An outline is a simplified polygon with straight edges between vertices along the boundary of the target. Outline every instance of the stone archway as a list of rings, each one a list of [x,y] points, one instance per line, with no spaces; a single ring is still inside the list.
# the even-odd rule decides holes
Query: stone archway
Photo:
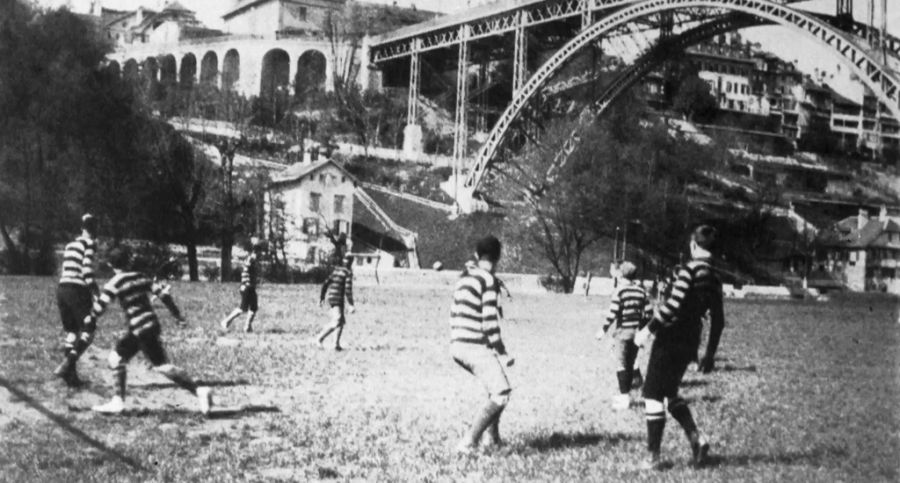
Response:
[[[226,91],[234,90],[240,80],[240,55],[236,49],[230,49],[224,56],[222,68],[222,89]]]

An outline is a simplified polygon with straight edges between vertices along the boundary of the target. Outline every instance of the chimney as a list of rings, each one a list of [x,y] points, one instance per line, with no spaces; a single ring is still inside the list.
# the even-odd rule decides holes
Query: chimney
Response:
[[[878,218],[880,222],[885,223],[888,221],[888,218],[886,205],[881,205],[879,213],[879,218]]]
[[[859,208],[858,217],[857,229],[861,231],[866,224],[867,224],[869,219],[867,210],[863,208]]]
[[[142,6],[139,6],[136,11],[136,18],[135,23],[136,25],[140,25],[142,23],[143,19],[143,15],[144,11]]]

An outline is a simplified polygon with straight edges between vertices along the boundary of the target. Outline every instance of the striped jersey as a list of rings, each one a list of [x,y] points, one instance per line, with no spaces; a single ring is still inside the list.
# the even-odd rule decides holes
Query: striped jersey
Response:
[[[628,329],[640,329],[652,315],[652,306],[647,293],[643,287],[630,281],[626,281],[613,294],[605,323],[603,327],[604,331],[614,324],[619,328]]]
[[[117,298],[127,318],[129,331],[136,335],[159,324],[158,319],[151,305],[151,295],[161,296],[166,288],[165,285],[154,282],[146,276],[138,272],[118,272],[103,286],[99,297],[92,306],[91,318],[95,320],[104,312],[109,303]]]
[[[256,287],[259,279],[259,266],[256,254],[252,253],[245,259],[241,274],[241,286]]]
[[[658,338],[695,347],[699,345],[703,316],[709,311],[712,326],[719,327],[724,325],[722,286],[708,259],[695,259],[679,270],[672,285],[670,294],[649,324],[650,330],[656,333]]]
[[[354,305],[352,290],[352,283],[353,275],[351,270],[344,266],[336,266],[321,288],[320,300],[327,300],[331,306],[343,306],[345,296],[347,301],[350,305]]]
[[[461,276],[455,286],[450,316],[451,342],[483,344],[505,354],[505,348],[502,341],[499,324],[499,286],[497,278],[487,270],[481,267],[468,268]]]
[[[72,242],[66,245],[63,255],[63,260],[61,272],[60,284],[69,284],[83,286],[93,285],[95,283],[93,266],[96,249],[96,242],[92,239],[82,235]]]

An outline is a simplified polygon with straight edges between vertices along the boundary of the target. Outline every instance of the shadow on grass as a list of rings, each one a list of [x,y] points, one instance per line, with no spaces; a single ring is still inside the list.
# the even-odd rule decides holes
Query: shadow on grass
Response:
[[[0,376],[0,386],[4,387],[19,400],[49,419],[59,427],[77,438],[86,444],[92,447],[137,471],[147,471],[138,461],[107,446],[81,430],[62,417],[54,413],[48,409],[39,402],[12,384],[4,378]]]
[[[831,461],[835,461],[846,458],[849,453],[844,448],[818,448],[808,451],[791,451],[780,453],[739,455],[710,455],[702,468],[730,467],[745,467],[763,464],[790,465],[802,465],[819,466],[824,465]]]
[[[709,385],[709,380],[700,379],[692,379],[688,380],[683,380],[679,386],[684,388],[689,387],[701,387]]]
[[[525,446],[540,451],[549,451],[567,448],[574,448],[595,445],[602,442],[612,445],[617,445],[623,442],[641,440],[641,435],[620,433],[579,433],[567,434],[555,432],[547,436],[529,439],[525,440]]]
[[[279,408],[275,406],[248,405],[234,408],[214,408],[207,417],[210,419],[234,419],[255,414],[268,413],[279,413],[281,412]]]
[[[751,365],[740,367],[742,366],[736,366],[732,364],[725,364],[723,367],[715,369],[724,372],[748,372],[755,373],[759,371],[756,365]]]
[[[197,386],[216,387],[233,387],[250,385],[249,381],[245,379],[238,379],[236,380],[208,381],[196,381]],[[156,389],[179,388],[176,384],[169,382],[162,383],[134,384],[129,387],[145,389]]]
[[[144,407],[142,408],[127,409],[121,413],[109,415],[100,414],[101,416],[116,417],[146,418],[153,417],[157,417],[167,421],[173,417],[203,417],[196,409],[182,408],[150,408]],[[208,419],[237,419],[241,417],[264,413],[277,413],[281,412],[279,408],[274,406],[248,405],[247,406],[231,407],[214,407],[206,417]],[[70,407],[70,411],[91,413],[91,409]]]

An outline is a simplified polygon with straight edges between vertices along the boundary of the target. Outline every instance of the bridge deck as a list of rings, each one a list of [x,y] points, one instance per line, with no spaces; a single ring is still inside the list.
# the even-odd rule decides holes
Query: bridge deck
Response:
[[[497,0],[490,3],[474,7],[455,13],[435,18],[421,23],[408,26],[377,36],[372,36],[372,45],[376,46],[407,38],[411,38],[428,33],[466,24],[470,22],[505,13],[525,7],[546,2],[546,0]]]

